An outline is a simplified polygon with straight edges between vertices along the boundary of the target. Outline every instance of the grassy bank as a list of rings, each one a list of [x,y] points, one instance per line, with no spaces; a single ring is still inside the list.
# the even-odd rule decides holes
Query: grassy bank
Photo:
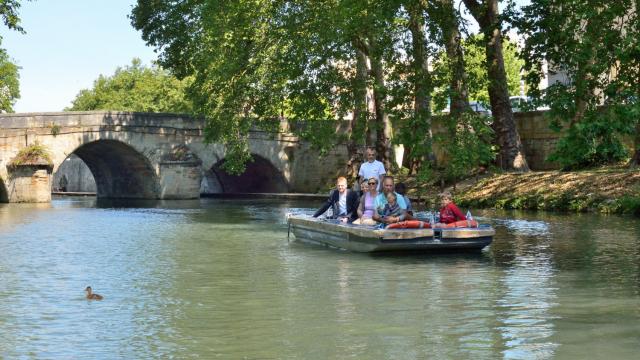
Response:
[[[640,215],[640,171],[634,171],[620,167],[574,172],[561,172],[557,171],[533,172],[521,174],[511,173],[493,175],[480,180],[459,184],[459,191],[454,195],[459,206],[478,208],[494,208],[563,211],[580,212],[624,213]]]

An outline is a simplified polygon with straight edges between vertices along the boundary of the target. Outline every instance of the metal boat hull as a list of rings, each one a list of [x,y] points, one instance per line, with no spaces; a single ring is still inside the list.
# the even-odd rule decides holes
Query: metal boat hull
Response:
[[[415,252],[438,250],[479,250],[491,244],[495,230],[489,226],[483,226],[476,228],[426,229],[396,229],[390,230],[380,229],[370,226],[363,226],[340,223],[336,221],[313,218],[308,216],[290,215],[288,219],[290,230],[295,236],[296,240],[318,244],[359,252],[417,251]]]

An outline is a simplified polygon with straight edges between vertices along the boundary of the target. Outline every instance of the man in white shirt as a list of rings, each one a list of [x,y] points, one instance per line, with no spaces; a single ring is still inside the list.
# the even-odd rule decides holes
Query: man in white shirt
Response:
[[[368,179],[372,177],[379,179],[377,191],[380,192],[383,178],[386,173],[383,163],[377,160],[376,159],[376,150],[372,147],[368,147],[366,151],[366,155],[367,161],[362,164],[359,170],[358,176],[362,179]]]

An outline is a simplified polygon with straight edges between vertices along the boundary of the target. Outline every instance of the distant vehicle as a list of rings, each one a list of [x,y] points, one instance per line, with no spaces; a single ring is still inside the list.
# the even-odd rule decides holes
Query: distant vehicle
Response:
[[[492,113],[489,107],[483,103],[472,101],[474,102],[469,102],[469,105],[474,112],[484,115],[490,116],[493,114]],[[450,108],[448,105],[442,112],[446,114],[450,112]]]
[[[539,110],[549,110],[549,107],[545,106],[535,107],[533,103],[533,99],[527,96],[512,96],[509,98],[511,107],[513,112],[521,112]]]
[[[511,107],[513,112],[518,112],[534,110],[532,108],[532,100],[530,97],[524,96],[511,96],[509,99]]]
[[[469,102],[469,106],[471,107],[474,112],[484,115],[491,116],[492,114],[491,110],[484,104],[480,102],[474,102]]]

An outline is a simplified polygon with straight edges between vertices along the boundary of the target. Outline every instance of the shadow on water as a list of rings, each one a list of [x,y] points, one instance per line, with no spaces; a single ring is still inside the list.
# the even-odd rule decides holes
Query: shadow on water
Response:
[[[198,199],[192,200],[166,200],[144,199],[120,199],[98,198],[95,201],[95,207],[100,208],[151,208],[174,209],[192,209],[200,207],[200,202]]]

